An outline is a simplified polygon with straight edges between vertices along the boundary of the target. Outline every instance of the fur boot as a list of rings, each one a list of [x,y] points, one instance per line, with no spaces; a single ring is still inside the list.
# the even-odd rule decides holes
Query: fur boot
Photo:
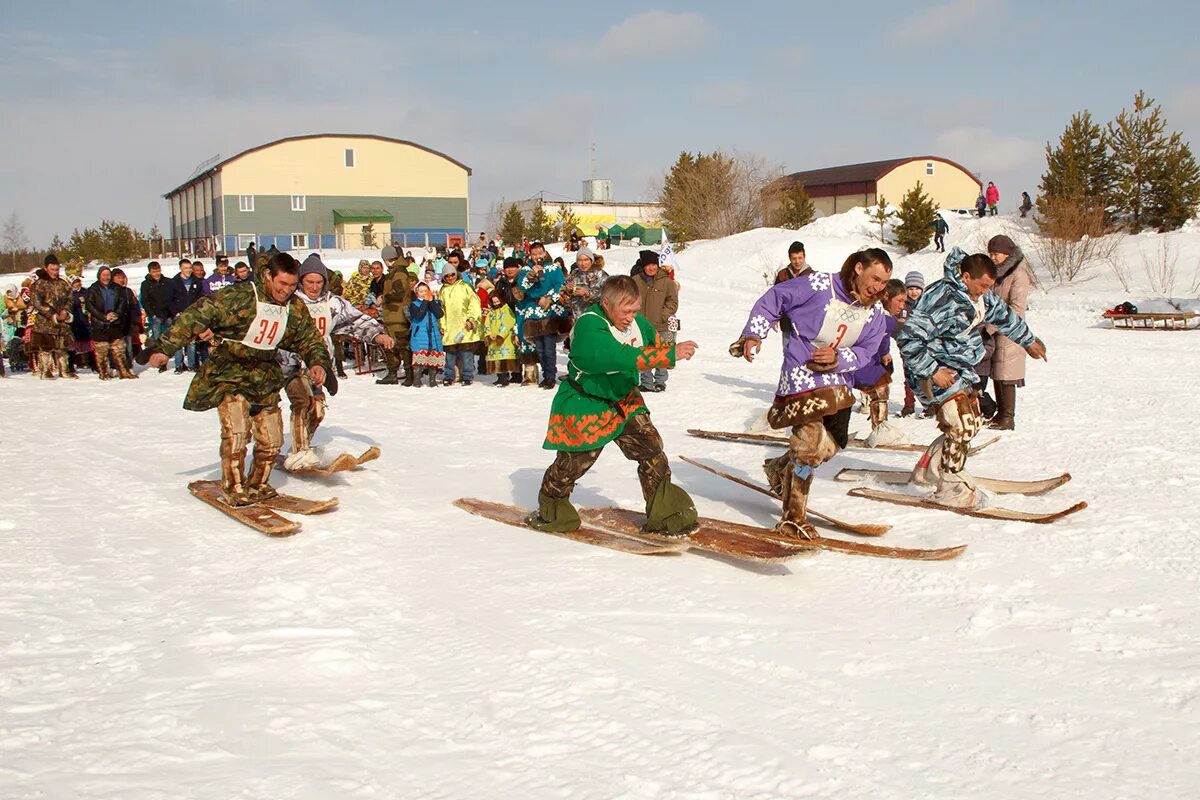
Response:
[[[110,343],[106,342],[97,341],[94,343],[96,362],[100,380],[106,381],[111,378],[108,359],[110,347]]]

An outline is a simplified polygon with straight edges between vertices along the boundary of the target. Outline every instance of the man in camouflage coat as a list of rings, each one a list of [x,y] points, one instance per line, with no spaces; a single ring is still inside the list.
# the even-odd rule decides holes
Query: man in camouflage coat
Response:
[[[194,338],[219,341],[192,380],[183,407],[194,412],[217,408],[220,419],[222,492],[229,505],[241,506],[267,499],[278,493],[267,483],[284,438],[279,393],[286,380],[275,355],[280,348],[298,354],[308,366],[308,373],[315,387],[321,387],[331,366],[325,343],[304,303],[294,295],[298,282],[299,264],[288,253],[275,253],[250,281],[236,284],[199,301],[180,313],[147,360],[156,367],[164,367],[172,355]],[[253,460],[247,476],[244,465],[251,436],[254,441]]]
[[[45,257],[43,270],[39,271],[38,280],[31,286],[29,306],[36,312],[31,339],[31,348],[37,355],[35,368],[41,379],[53,379],[56,367],[59,377],[78,378],[69,370],[68,351],[73,341],[70,324],[72,299],[70,285],[59,276],[60,268],[59,261],[55,254],[51,253]]]
[[[405,311],[413,299],[407,269],[408,263],[395,246],[389,245],[382,248],[381,257],[388,270],[384,278],[381,300],[381,318],[387,333],[394,341],[393,346],[384,352],[388,371],[385,377],[376,381],[380,384],[395,384],[399,382],[398,370],[403,364],[404,376],[403,386],[413,386],[412,353],[410,347],[410,323]]]

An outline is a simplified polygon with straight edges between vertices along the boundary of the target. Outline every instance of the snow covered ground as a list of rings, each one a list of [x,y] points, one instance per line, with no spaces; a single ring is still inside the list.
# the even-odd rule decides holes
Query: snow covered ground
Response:
[[[1088,283],[1036,290],[1028,320],[1049,347],[1049,364],[1034,363],[1019,398],[1018,429],[970,462],[976,474],[1031,478],[1069,470],[1075,480],[1044,498],[1010,498],[1013,507],[1049,510],[1083,498],[1091,508],[1049,527],[993,522],[848,498],[831,476],[842,466],[908,466],[912,455],[849,450],[821,469],[812,504],[840,517],[895,525],[883,541],[912,547],[969,543],[964,556],[946,563],[897,562],[828,554],[757,568],[712,557],[636,558],[470,517],[449,504],[463,494],[530,505],[550,455],[540,448],[550,396],[536,388],[385,388],[364,377],[346,379],[316,440],[330,453],[379,444],[384,457],[360,472],[322,480],[279,479],[289,493],[341,498],[338,512],[308,519],[296,538],[268,540],[189,497],[185,484],[217,475],[217,419],[180,409],[187,377],[145,372],[138,382],[39,382],[25,375],[0,381],[5,488],[0,529],[0,798],[704,798],[1190,798],[1200,785],[1200,524],[1196,522],[1200,437],[1191,415],[1200,389],[1200,333],[1121,332],[1097,324],[1099,309],[1152,293],[1143,281],[1128,295],[1099,270]],[[702,348],[649,403],[670,452],[720,462],[756,480],[768,448],[693,439],[686,427],[742,429],[766,407],[776,380],[777,339],[752,366],[724,352],[793,237],[806,241],[810,262],[831,271],[872,233],[863,213],[849,212],[795,233],[768,229],[692,246],[680,256],[683,334]],[[675,474],[707,515],[770,525],[773,502],[675,461]],[[612,447],[576,491],[579,505],[641,505],[634,469]],[[974,249],[1016,219],[954,220],[948,242]],[[1185,285],[1200,254],[1200,230],[1171,234]],[[896,273],[940,274],[940,256],[929,252],[898,261]],[[933,438],[932,421],[902,420],[914,442]],[[1131,237],[1121,248],[1156,247],[1162,236]],[[611,266],[631,263],[635,251],[606,252]],[[359,254],[330,255],[331,262],[353,266]]]

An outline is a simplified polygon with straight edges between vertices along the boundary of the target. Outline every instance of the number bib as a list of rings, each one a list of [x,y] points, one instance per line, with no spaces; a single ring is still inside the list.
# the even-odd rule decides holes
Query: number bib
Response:
[[[872,308],[851,305],[843,302],[833,295],[831,290],[831,299],[821,328],[812,343],[818,347],[830,345],[836,348],[853,346],[861,335],[871,316]]]
[[[246,334],[240,343],[255,350],[275,350],[283,338],[287,329],[289,307],[262,302],[258,297],[256,286],[252,283],[256,300],[256,314]]]
[[[331,337],[332,327],[332,309],[330,301],[326,299],[321,301],[311,302],[305,299],[307,308],[319,333],[325,341],[328,349],[332,350]]]

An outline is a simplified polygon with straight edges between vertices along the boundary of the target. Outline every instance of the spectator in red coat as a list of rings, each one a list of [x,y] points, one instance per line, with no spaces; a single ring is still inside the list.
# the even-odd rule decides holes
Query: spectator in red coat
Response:
[[[989,214],[995,216],[998,212],[998,205],[1000,197],[998,189],[993,182],[989,181],[986,189],[985,196]]]

